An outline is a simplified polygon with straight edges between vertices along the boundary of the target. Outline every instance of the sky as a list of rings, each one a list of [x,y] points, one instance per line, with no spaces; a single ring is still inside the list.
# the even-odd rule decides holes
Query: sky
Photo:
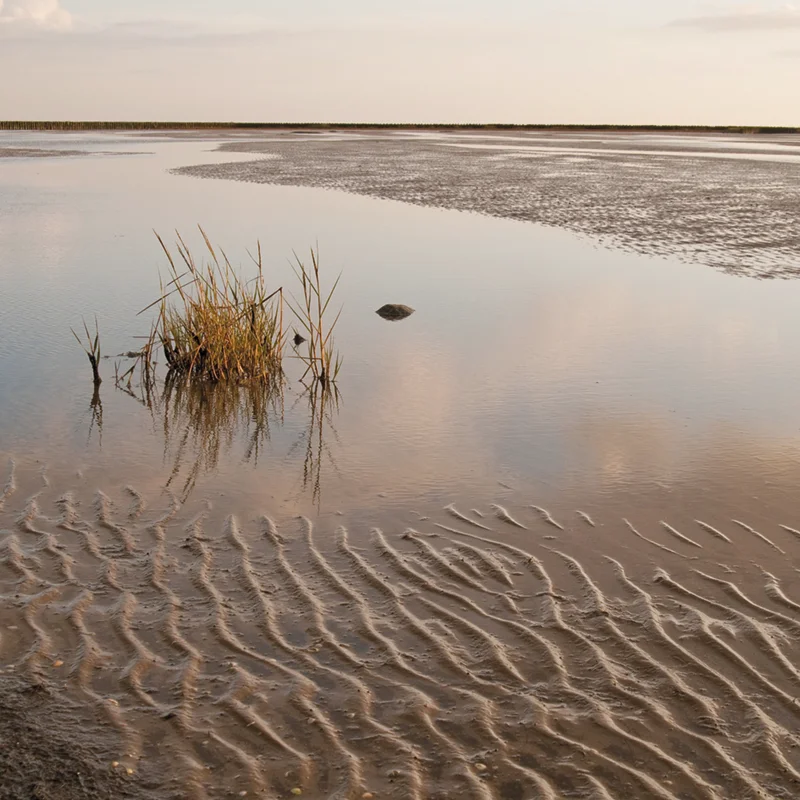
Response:
[[[0,0],[0,119],[328,122],[800,125],[800,4],[707,0],[291,0]]]

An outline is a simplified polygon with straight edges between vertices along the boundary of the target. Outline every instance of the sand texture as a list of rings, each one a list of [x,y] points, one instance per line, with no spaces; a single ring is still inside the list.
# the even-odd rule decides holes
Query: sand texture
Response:
[[[634,798],[793,798],[800,792],[798,725],[800,590],[793,557],[800,535],[796,523],[743,518],[684,521],[638,512],[637,522],[585,508],[555,511],[518,492],[510,502],[433,509],[413,526],[314,525],[305,518],[278,522],[267,517],[141,496],[132,487],[90,491],[80,484],[52,486],[45,472],[11,466],[0,501],[0,677],[39,687],[61,711],[42,706],[36,719],[45,727],[73,706],[107,734],[93,739],[95,764],[143,797],[157,788],[157,797],[291,797],[294,789],[311,798]]]
[[[614,136],[483,136],[357,135],[275,136],[266,141],[238,141],[221,145],[221,150],[262,156],[251,162],[192,166],[176,170],[178,174],[275,184],[322,187],[399,201],[481,213],[556,226],[593,237],[604,245],[705,264],[733,273],[764,278],[793,277],[800,274],[800,239],[796,223],[800,208],[800,137],[731,137],[715,139],[678,135],[672,137]]]
[[[46,158],[88,155],[89,151],[75,150],[53,150],[38,148],[0,147],[0,158]]]

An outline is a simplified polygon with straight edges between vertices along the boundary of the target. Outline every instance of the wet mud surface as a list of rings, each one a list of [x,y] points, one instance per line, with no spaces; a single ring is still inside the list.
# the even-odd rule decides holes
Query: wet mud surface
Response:
[[[105,759],[108,731],[96,723],[86,723],[80,706],[74,706],[41,683],[19,678],[11,672],[0,672],[0,799],[7,800],[113,800],[117,798],[141,798],[150,796],[141,785],[134,785],[124,770],[116,769]]]
[[[711,350],[710,371],[725,352],[738,369],[732,391],[713,396],[703,382],[677,384],[686,396],[715,406],[694,441],[674,427],[638,426],[629,406],[577,428],[575,445],[590,452],[606,480],[570,483],[568,471],[552,483],[481,470],[471,483],[426,494],[420,489],[459,474],[457,459],[472,442],[458,429],[459,450],[431,447],[435,480],[384,457],[363,472],[357,498],[306,519],[268,483],[226,483],[214,470],[195,491],[174,498],[154,470],[127,471],[125,460],[134,438],[113,439],[113,404],[106,406],[105,446],[116,466],[83,471],[87,450],[60,459],[48,440],[0,462],[0,798],[331,798],[335,800],[538,800],[632,798],[668,800],[787,800],[800,796],[800,513],[794,417],[776,428],[771,447],[748,449],[706,427],[726,423],[726,408],[770,398],[758,421],[790,404],[793,384],[754,381],[739,338],[727,350]],[[253,161],[182,169],[189,175],[325,188],[561,226],[611,246],[683,258],[749,277],[793,277],[800,263],[794,228],[798,199],[795,139],[710,140],[679,137],[587,139],[286,134],[224,146]],[[573,308],[566,294],[550,311],[566,325],[555,328],[540,363],[553,362],[570,346],[567,326],[589,319],[591,335],[571,345],[581,352],[609,321],[593,321],[594,295]],[[615,320],[641,309],[647,324],[676,339],[645,293],[608,311]],[[748,308],[757,289],[788,297],[790,288],[730,280],[697,266],[696,275],[748,290],[741,307]],[[769,344],[780,374],[793,372],[789,333]],[[425,410],[435,398],[431,369],[420,382]],[[563,363],[583,375],[598,357],[590,347],[587,359]],[[631,359],[616,343],[612,375]],[[711,294],[702,297],[699,331],[704,331]],[[532,422],[527,411],[514,420],[514,436]],[[483,359],[469,366],[506,379]],[[200,182],[163,174],[194,192]],[[353,428],[346,446],[361,445],[361,428]],[[653,394],[675,384],[668,370]],[[170,412],[170,429],[191,432]],[[759,396],[739,398],[752,382]],[[658,356],[648,350],[639,372]],[[668,263],[669,282],[681,267]]]
[[[77,150],[52,150],[37,148],[0,147],[0,158],[46,158],[69,157],[89,155],[89,151]]]
[[[667,256],[707,265],[736,274],[765,278],[796,277],[800,272],[800,237],[796,222],[800,209],[800,150],[797,137],[732,137],[709,140],[705,137],[597,137],[586,140],[570,136],[424,136],[400,135],[362,135],[274,136],[265,141],[228,142],[220,150],[262,156],[251,162],[190,166],[175,171],[182,175],[277,184],[321,187],[418,204],[475,212],[561,227],[590,236],[602,244],[645,254]]]

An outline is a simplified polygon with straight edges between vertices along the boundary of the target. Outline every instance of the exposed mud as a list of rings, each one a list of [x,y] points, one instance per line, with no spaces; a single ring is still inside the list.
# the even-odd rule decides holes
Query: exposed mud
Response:
[[[119,798],[142,798],[150,795],[141,785],[135,785],[124,769],[114,767],[105,759],[107,731],[98,726],[87,725],[80,707],[71,705],[56,689],[50,689],[39,682],[32,683],[3,672],[0,676],[0,799],[5,800],[113,800]]]
[[[735,273],[763,278],[796,277],[800,272],[800,237],[796,223],[800,210],[800,137],[721,137],[551,134],[547,135],[330,135],[311,137],[272,136],[268,141],[238,141],[221,145],[221,150],[262,155],[256,161],[184,167],[177,174],[277,184],[323,187],[394,200],[481,213],[562,227],[594,238],[605,245],[641,253],[675,257]]]
[[[38,148],[0,147],[0,158],[44,158],[69,157],[89,155],[89,151],[75,150],[57,150]]]

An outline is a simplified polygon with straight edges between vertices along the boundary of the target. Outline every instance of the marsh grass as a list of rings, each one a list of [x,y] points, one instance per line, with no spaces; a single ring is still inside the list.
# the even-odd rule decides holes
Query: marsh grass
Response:
[[[145,406],[164,437],[164,458],[172,464],[168,484],[187,497],[201,473],[216,470],[222,455],[243,440],[245,461],[257,462],[270,436],[270,423],[282,423],[284,416],[286,338],[299,329],[307,336],[288,355],[304,364],[302,397],[308,397],[310,424],[304,438],[304,487],[312,487],[315,498],[319,498],[323,460],[331,456],[324,445],[325,429],[332,427],[334,412],[338,409],[339,395],[335,382],[343,361],[334,346],[333,333],[342,310],[329,322],[333,297],[340,279],[324,292],[318,251],[312,250],[308,268],[296,255],[293,267],[300,286],[299,299],[285,300],[283,287],[267,287],[260,243],[251,258],[253,266],[248,277],[235,270],[224,251],[215,248],[201,227],[205,260],[196,259],[179,233],[173,251],[155,234],[167,260],[167,270],[160,278],[160,296],[139,313],[155,310],[149,333],[140,337],[141,347],[118,356],[133,360],[123,369],[119,360],[115,365],[115,386]],[[85,342],[72,331],[89,358],[98,387],[100,352],[99,330],[92,335],[84,321]],[[284,305],[288,306],[293,320],[285,326]],[[166,370],[158,367],[162,353]],[[91,407],[102,412],[99,401]]]
[[[203,230],[199,228],[209,257],[202,261],[196,259],[182,237],[177,233],[176,256],[156,232],[156,237],[167,259],[167,275],[160,277],[160,296],[138,313],[142,314],[156,307],[156,316],[131,366],[122,372],[118,363],[115,372],[115,384],[131,391],[137,370],[142,384],[148,391],[155,384],[159,353],[163,353],[168,377],[212,383],[267,384],[282,378],[284,353],[288,331],[284,324],[284,304],[288,306],[307,339],[295,334],[295,355],[306,367],[301,379],[329,385],[337,379],[343,361],[334,346],[333,333],[342,311],[329,323],[330,305],[340,280],[340,274],[327,292],[323,294],[319,252],[311,249],[311,266],[307,267],[296,255],[292,266],[301,288],[301,300],[285,301],[283,285],[270,291],[266,283],[260,241],[254,255],[248,251],[256,272],[248,279],[235,270],[224,250],[216,250]],[[100,357],[99,331],[93,339],[85,322],[86,344],[73,329],[73,334],[88,356],[96,383],[100,382],[98,368]]]
[[[336,381],[343,361],[334,345],[333,332],[341,314],[340,308],[332,323],[328,324],[326,315],[335,291],[341,277],[341,273],[327,293],[323,293],[321,281],[319,252],[312,249],[310,269],[295,255],[294,270],[302,290],[301,301],[294,297],[288,304],[295,317],[306,333],[306,341],[298,345],[298,356],[307,367],[300,381],[305,381],[310,374],[314,382],[326,386]]]
[[[284,341],[283,322],[283,287],[268,291],[264,274],[260,243],[254,256],[250,254],[256,270],[255,276],[248,280],[235,270],[224,251],[217,252],[201,227],[201,233],[210,259],[197,261],[179,234],[176,260],[162,238],[156,235],[169,263],[166,281],[162,278],[160,297],[139,313],[158,307],[157,318],[141,352],[140,364],[143,374],[154,371],[156,352],[163,351],[169,375],[210,382],[266,383],[281,373]]]
[[[95,334],[93,338],[84,319],[82,321],[86,339],[85,343],[81,339],[74,329],[70,329],[73,335],[86,354],[92,369],[94,385],[98,388],[102,381],[99,372],[99,364],[101,357],[101,349],[99,335],[99,328],[96,316],[95,319]]]

